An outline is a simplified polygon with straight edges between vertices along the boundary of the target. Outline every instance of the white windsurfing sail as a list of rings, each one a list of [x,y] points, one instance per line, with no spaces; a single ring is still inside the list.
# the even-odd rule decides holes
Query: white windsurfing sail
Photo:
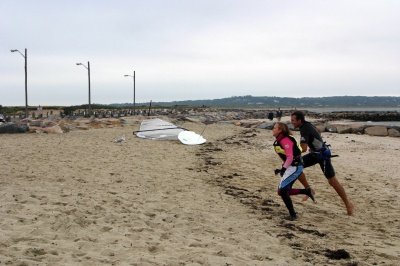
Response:
[[[183,131],[179,133],[178,138],[181,142],[182,143],[188,145],[197,145],[205,143],[207,141],[202,136],[192,131]]]
[[[186,130],[179,127],[169,122],[157,118],[155,119],[145,120],[141,123],[139,131],[133,132],[137,136],[141,138],[161,140],[178,140],[178,134]]]

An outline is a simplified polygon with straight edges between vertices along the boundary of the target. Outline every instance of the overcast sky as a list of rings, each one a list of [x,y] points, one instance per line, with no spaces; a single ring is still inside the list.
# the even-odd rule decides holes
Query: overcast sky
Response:
[[[29,105],[65,105],[86,104],[88,100],[87,70],[75,63],[90,61],[91,75],[92,103],[116,103],[133,102],[133,79],[123,75],[136,73],[136,102],[208,99],[247,95],[259,96],[310,97],[348,95],[400,96],[400,1],[396,0],[273,0],[111,0],[107,1],[95,0],[64,1],[46,0],[0,0],[0,105],[25,105],[24,78],[24,59],[19,53],[11,53],[9,49],[28,50],[28,89]]]

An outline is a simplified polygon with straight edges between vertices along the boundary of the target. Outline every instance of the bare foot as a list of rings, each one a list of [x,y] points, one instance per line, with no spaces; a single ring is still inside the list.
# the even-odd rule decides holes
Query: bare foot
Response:
[[[303,202],[308,200],[309,198],[309,196],[305,195],[302,199]],[[310,188],[311,190],[312,195],[313,195],[314,197],[315,193],[314,189]],[[316,203],[315,199],[314,202],[315,203]]]
[[[352,216],[354,212],[354,206],[350,201],[347,206],[346,204],[347,214],[350,216]]]

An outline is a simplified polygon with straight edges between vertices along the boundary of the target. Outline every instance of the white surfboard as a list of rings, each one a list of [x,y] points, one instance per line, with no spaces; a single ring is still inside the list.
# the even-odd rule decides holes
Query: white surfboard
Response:
[[[186,145],[197,145],[205,143],[207,141],[202,136],[192,131],[183,131],[178,134],[178,138],[181,142],[182,143]]]

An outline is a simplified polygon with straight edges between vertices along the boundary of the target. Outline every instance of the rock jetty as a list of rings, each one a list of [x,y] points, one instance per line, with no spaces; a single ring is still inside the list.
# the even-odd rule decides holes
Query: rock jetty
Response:
[[[93,117],[89,118],[81,117],[62,117],[43,118],[34,120],[30,119],[26,119],[22,120],[17,123],[6,123],[0,126],[0,133],[7,133],[28,132],[39,133],[60,134],[76,130],[85,130],[110,127],[120,127],[132,121],[137,124],[142,120],[157,116],[162,116],[166,117],[173,122],[186,121],[205,124],[218,123],[231,123],[246,128],[272,129],[273,125],[277,120],[267,119],[268,115],[276,110],[216,109],[218,108],[188,108],[184,109],[153,109],[150,116],[146,115],[133,116],[129,119],[123,117],[113,118],[99,118]],[[373,121],[378,118],[381,121],[400,121],[400,117],[398,112],[346,112],[316,113],[304,111],[309,118],[313,118],[314,123],[320,132],[327,132],[343,134],[365,134],[373,136],[379,136],[400,137],[400,127],[396,126],[368,125],[367,121]],[[289,116],[292,112],[286,109],[283,116]],[[347,119],[353,119],[349,122]]]

